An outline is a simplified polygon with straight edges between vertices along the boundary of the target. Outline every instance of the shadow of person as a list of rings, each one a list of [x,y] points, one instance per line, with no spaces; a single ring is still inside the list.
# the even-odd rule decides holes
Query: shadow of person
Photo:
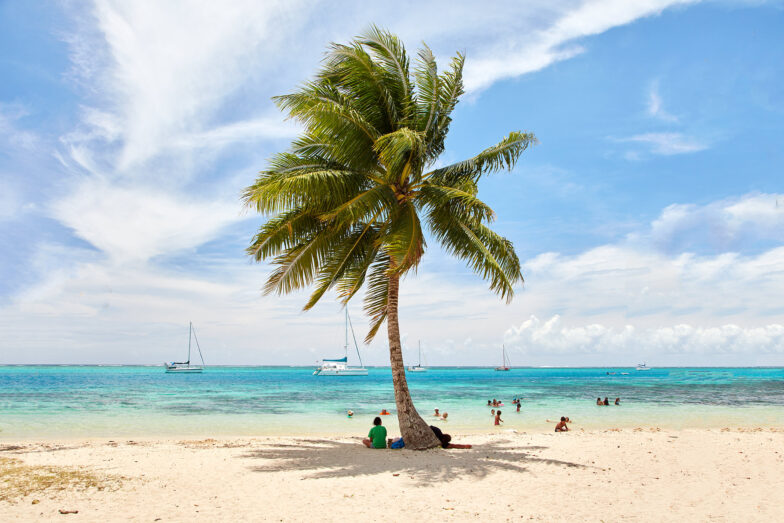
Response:
[[[467,450],[447,450],[439,448],[423,451],[380,449],[366,449],[358,442],[337,441],[316,439],[302,439],[294,443],[272,443],[239,456],[245,459],[259,460],[258,464],[251,466],[251,470],[261,473],[271,473],[285,471],[300,471],[306,479],[356,477],[386,473],[406,475],[421,484],[449,481],[466,476],[482,478],[495,471],[506,471],[527,472],[529,464],[544,464],[559,467],[585,467],[579,463],[536,457],[531,452],[548,448],[539,446],[514,446],[510,441],[499,441],[475,446]]]

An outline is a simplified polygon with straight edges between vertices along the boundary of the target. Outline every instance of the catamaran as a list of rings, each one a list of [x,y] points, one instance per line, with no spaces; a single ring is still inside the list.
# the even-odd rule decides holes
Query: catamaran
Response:
[[[196,334],[191,322],[189,322],[189,333],[188,354],[188,358],[186,362],[165,362],[165,373],[201,373],[203,370],[204,362]],[[190,365],[191,355],[191,343],[192,339],[195,340],[202,364],[203,365]]]
[[[413,366],[409,366],[407,370],[410,372],[426,372],[427,368],[422,366],[422,357],[421,340],[419,343],[419,361],[417,365]]]
[[[322,359],[320,365],[313,373],[313,375],[346,376],[366,376],[368,373],[362,362],[352,325],[351,324],[347,308],[346,307],[345,318],[345,334],[344,357],[336,359]],[[348,336],[349,328],[350,328],[355,347],[360,364],[360,367],[354,367],[348,366],[348,361],[347,357],[348,351]]]
[[[496,366],[495,371],[508,371],[510,370],[510,366],[511,364],[507,355],[505,351],[505,348],[502,344],[502,356],[503,360],[502,362],[502,366],[497,367]]]

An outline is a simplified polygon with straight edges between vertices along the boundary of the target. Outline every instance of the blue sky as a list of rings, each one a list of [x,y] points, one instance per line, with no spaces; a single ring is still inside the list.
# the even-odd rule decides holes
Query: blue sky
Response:
[[[152,363],[179,357],[189,319],[196,323],[211,364],[307,364],[340,350],[341,317],[338,305],[329,299],[312,312],[301,313],[304,296],[263,297],[259,291],[269,268],[249,263],[242,251],[262,218],[244,212],[237,197],[272,153],[285,148],[298,130],[279,115],[269,97],[289,91],[314,73],[329,41],[346,41],[374,23],[400,34],[412,54],[423,40],[434,49],[443,65],[457,49],[467,52],[466,95],[457,110],[442,162],[468,157],[517,129],[535,131],[540,141],[512,171],[485,178],[480,195],[498,211],[497,230],[512,239],[523,262],[526,281],[510,306],[502,303],[460,263],[443,255],[433,241],[419,274],[404,281],[401,319],[404,342],[412,357],[419,338],[431,364],[495,364],[503,342],[517,365],[629,365],[645,360],[654,365],[784,365],[784,152],[780,146],[784,120],[784,5],[780,2],[615,1],[501,2],[492,11],[469,3],[369,5],[358,2],[237,2],[229,7],[195,2],[0,3],[0,241],[0,363]],[[382,336],[363,351],[370,364],[387,364]],[[350,306],[358,331],[364,327],[358,304]]]

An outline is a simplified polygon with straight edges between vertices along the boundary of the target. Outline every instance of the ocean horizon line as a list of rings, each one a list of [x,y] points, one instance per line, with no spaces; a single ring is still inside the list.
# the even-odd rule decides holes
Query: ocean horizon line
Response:
[[[163,367],[164,363],[37,363],[0,363],[0,368],[5,367]],[[671,365],[649,366],[650,370],[657,369],[661,370],[668,369],[784,369],[784,364],[780,365]],[[590,366],[574,365],[558,365],[520,366],[510,365],[510,369],[636,369],[637,365],[594,365]],[[288,365],[282,364],[261,364],[209,364],[201,366],[212,368],[314,368],[317,364]],[[426,369],[495,369],[498,365],[427,365]],[[391,365],[364,365],[364,368],[375,369],[389,369]]]

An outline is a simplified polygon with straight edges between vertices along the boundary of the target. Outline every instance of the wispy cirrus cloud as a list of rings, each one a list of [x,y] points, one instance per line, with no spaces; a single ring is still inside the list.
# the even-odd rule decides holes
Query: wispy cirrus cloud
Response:
[[[678,122],[678,117],[668,112],[664,107],[664,102],[660,93],[660,81],[654,80],[651,85],[648,92],[647,109],[648,114],[653,117],[662,121],[673,123]]]
[[[710,146],[703,141],[683,134],[678,132],[652,132],[639,134],[623,138],[616,138],[615,141],[639,144],[645,147],[645,152],[651,154],[668,156],[698,152],[706,149]]]

